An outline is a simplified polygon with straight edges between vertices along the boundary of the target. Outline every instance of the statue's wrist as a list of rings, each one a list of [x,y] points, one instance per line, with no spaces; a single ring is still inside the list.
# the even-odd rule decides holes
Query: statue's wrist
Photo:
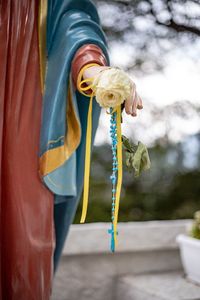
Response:
[[[93,63],[97,64],[100,66],[106,66],[107,64],[107,62],[104,54],[101,48],[96,45],[92,44],[88,44],[84,45],[80,48],[77,51],[73,59],[72,64],[72,76],[75,87],[76,85],[78,75],[80,71],[85,65]]]

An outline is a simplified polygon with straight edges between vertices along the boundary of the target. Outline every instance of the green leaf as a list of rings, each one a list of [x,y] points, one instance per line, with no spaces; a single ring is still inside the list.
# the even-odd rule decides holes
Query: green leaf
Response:
[[[133,169],[134,167],[135,173],[135,177],[136,177],[140,176],[141,172],[146,170],[150,169],[150,165],[151,165],[149,156],[148,151],[146,146],[140,142],[139,141],[137,149],[133,157],[132,164]]]
[[[131,143],[128,138],[123,135],[122,136],[122,141],[124,149],[129,152],[134,153],[136,152],[137,148],[137,146]]]
[[[140,142],[138,142],[138,145],[135,145],[131,143],[127,137],[123,136],[122,137],[123,147],[125,151],[126,159],[126,165],[129,171],[134,170],[135,172],[135,177],[136,177],[140,176],[141,172],[150,168],[150,160],[147,148],[145,145]]]

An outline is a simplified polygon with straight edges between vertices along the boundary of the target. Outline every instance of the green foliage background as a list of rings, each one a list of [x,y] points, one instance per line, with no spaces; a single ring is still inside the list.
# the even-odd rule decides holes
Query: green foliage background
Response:
[[[156,220],[173,219],[192,218],[194,212],[200,209],[200,134],[186,138],[184,142],[175,144],[158,142],[149,150],[151,161],[151,169],[142,175],[139,179],[135,179],[132,173],[130,174],[124,165],[123,180],[123,184],[120,203],[119,221],[133,221]],[[109,177],[111,173],[111,150],[109,145],[104,145],[99,147],[94,147],[92,159],[90,185],[90,192],[88,212],[86,222],[110,222],[111,200],[111,186]],[[79,224],[82,204],[82,198],[75,217],[75,222]],[[192,148],[196,147],[195,156],[189,153]]]

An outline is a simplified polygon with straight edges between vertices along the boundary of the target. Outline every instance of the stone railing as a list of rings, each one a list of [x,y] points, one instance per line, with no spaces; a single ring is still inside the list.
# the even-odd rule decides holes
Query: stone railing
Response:
[[[125,296],[125,284],[133,276],[138,278],[143,274],[151,274],[171,272],[182,272],[178,246],[175,240],[178,234],[186,232],[187,228],[191,223],[191,220],[177,220],[175,221],[130,222],[126,223],[120,223],[118,226],[118,246],[115,253],[111,253],[109,247],[109,235],[107,232],[110,225],[106,223],[99,223],[75,225],[71,226],[71,230],[65,246],[62,259],[55,279],[52,300],[114,300],[121,300],[122,294],[124,300],[132,299],[137,300],[143,299],[147,300],[152,299],[147,297],[141,298]],[[153,297],[157,300],[160,298]]]
[[[134,222],[118,223],[118,229],[119,233],[118,238],[118,245],[115,253],[121,253],[143,251],[152,251],[166,249],[177,249],[177,244],[175,240],[176,236],[180,233],[184,233],[189,225],[191,224],[191,220],[177,220],[173,221],[160,221],[138,222]],[[72,225],[64,250],[63,255],[91,254],[110,253],[109,242],[110,235],[107,233],[110,226],[108,223],[92,223],[88,224],[82,224]]]

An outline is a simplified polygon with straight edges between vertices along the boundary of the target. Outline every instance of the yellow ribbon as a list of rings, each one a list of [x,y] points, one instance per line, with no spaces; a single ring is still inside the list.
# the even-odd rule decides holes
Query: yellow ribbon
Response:
[[[122,145],[121,126],[121,106],[120,104],[117,108],[117,154],[118,170],[118,174],[116,192],[115,208],[114,221],[114,237],[115,245],[117,245],[117,226],[118,218],[119,206],[121,190],[122,180]]]
[[[97,64],[89,64],[84,66],[79,73],[77,81],[77,87],[79,92],[84,95],[90,98],[87,120],[86,144],[85,149],[85,160],[84,181],[83,202],[82,213],[80,223],[84,223],[86,218],[88,203],[89,187],[90,165],[91,147],[92,125],[92,101],[94,96],[94,92],[92,90],[91,94],[86,94],[85,91],[92,89],[93,78],[88,78],[82,81],[83,74],[86,69],[93,66],[100,66]],[[115,245],[117,245],[117,228],[118,216],[120,197],[122,181],[122,148],[121,125],[121,104],[112,112],[117,112],[117,151],[118,171],[118,175],[116,191],[116,201],[115,205],[114,224],[114,235]],[[84,88],[82,84],[90,82],[92,83]]]
[[[92,88],[92,84],[88,85],[89,86],[83,87],[83,83],[93,82],[93,78],[88,78],[84,80],[82,80],[83,74],[86,69],[93,66],[100,66],[97,64],[91,63],[93,64],[88,64],[81,69],[78,76],[77,83],[77,87],[79,92],[85,96],[90,97],[89,104],[88,114],[87,119],[86,143],[85,148],[85,160],[84,179],[83,200],[82,214],[81,217],[80,223],[84,223],[86,218],[88,204],[89,186],[90,169],[91,149],[92,125],[92,101],[94,96],[94,92],[92,90],[91,94],[86,94],[85,91],[87,91],[91,89]]]

